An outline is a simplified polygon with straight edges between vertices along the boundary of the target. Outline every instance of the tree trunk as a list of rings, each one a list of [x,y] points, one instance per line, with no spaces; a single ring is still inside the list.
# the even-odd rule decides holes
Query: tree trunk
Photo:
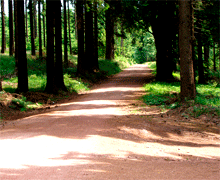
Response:
[[[25,14],[26,19],[25,17],[26,29],[26,40],[28,43],[28,36],[29,38],[28,33],[28,13],[27,8],[28,4],[27,6],[28,2],[28,0],[25,0],[25,12],[26,16]]]
[[[6,48],[5,35],[5,20],[4,5],[4,0],[1,0],[1,9],[2,23],[2,46],[1,53],[5,53]]]
[[[78,39],[77,26],[77,11],[76,2],[75,5],[75,35],[76,41]]]
[[[201,37],[202,39],[201,35],[202,37],[201,30],[201,20],[199,20],[198,25],[199,32],[198,33],[198,40],[197,38],[198,42],[198,70],[199,76],[198,83],[201,84],[205,84],[206,82],[205,83],[204,68],[203,64],[202,51],[202,42]]]
[[[77,73],[78,75],[83,74],[84,74],[85,70],[84,65],[85,67],[84,58],[84,29],[83,12],[83,2],[80,0],[76,0],[76,5],[77,21],[77,29],[78,39],[77,37],[78,43],[78,56]]]
[[[109,4],[110,6],[108,10],[106,10],[106,15],[105,13],[106,17],[106,59],[111,60],[115,59],[114,58],[114,20],[112,12],[113,10],[111,4]]]
[[[47,82],[45,90],[45,92],[50,93],[57,93],[58,91],[55,81],[55,73],[54,54],[54,15],[55,17],[54,8],[54,2],[50,0],[46,0],[46,13],[47,31],[47,55],[46,66],[47,78]]]
[[[32,0],[29,0],[29,4],[30,16],[30,21],[31,35],[31,51],[33,56],[37,55],[36,54],[35,49],[35,40],[34,35],[35,37],[34,33],[34,29],[33,18],[33,4]]]
[[[187,99],[195,99],[196,93],[195,88],[194,73],[193,68],[192,53],[191,28],[191,9],[190,11],[191,6],[191,2],[189,1],[179,1],[179,37],[180,65],[181,85],[181,93],[180,91],[181,100],[184,101]]]
[[[63,0],[64,12],[63,11],[64,15],[64,68],[68,68],[68,59],[67,44],[67,25],[66,10],[66,0]]]
[[[95,70],[94,67],[94,46],[93,29],[93,19],[92,6],[91,2],[87,1],[86,2],[85,8],[86,6],[85,13],[85,51],[86,67],[87,65],[86,69],[87,71],[92,72]]]
[[[69,3],[70,3],[68,0],[68,23],[69,37],[69,42],[70,54],[74,54],[72,52],[71,39],[71,34],[70,21],[70,12]]]
[[[46,46],[46,30],[45,19],[45,15],[44,13],[43,16],[43,34],[44,44],[43,42],[44,46],[45,48]],[[43,12],[45,13],[45,5],[43,2]]]
[[[95,0],[94,5],[94,11],[95,9],[94,14],[94,69],[98,71],[99,70],[98,55],[98,17],[97,12],[98,14],[97,10],[98,12],[97,5],[98,5],[97,0]]]
[[[12,4],[12,0],[9,0],[8,5],[9,3],[9,30],[10,42],[9,55],[12,56],[13,56],[14,50],[14,36],[13,32],[14,34],[13,27],[13,11]]]
[[[37,11],[36,10],[37,0],[32,0],[33,4],[32,2],[33,6],[31,7],[33,7],[32,11],[33,10],[32,14],[33,12],[33,29],[34,39],[36,39],[37,35],[37,12],[36,14]]]
[[[204,59],[206,66],[207,69],[209,69],[209,46],[207,43],[204,47]]]
[[[214,41],[213,52],[213,70],[216,71],[217,70],[216,65],[216,56],[215,47],[215,43]]]
[[[17,45],[18,55],[18,85],[17,92],[27,92],[28,90],[28,80],[27,65],[26,48],[25,33],[25,29],[24,10],[24,0],[17,0],[17,25],[16,27],[18,36],[17,41],[18,41]]]
[[[42,44],[41,29],[41,7],[40,9],[41,5],[40,7],[41,1],[42,0],[38,0],[38,21],[39,35],[39,57],[42,57]]]
[[[15,71],[18,76],[18,28],[15,27],[18,27],[17,20],[17,0],[14,0],[14,15],[15,29]]]
[[[3,88],[2,88],[2,80],[0,79],[0,91],[3,91]],[[0,77],[1,78],[1,77]]]
[[[59,0],[57,0],[53,3],[55,3],[55,8],[54,8],[56,13],[55,14],[55,52],[56,56],[55,61],[55,78],[56,88],[59,90],[67,91],[67,89],[65,85],[64,86],[63,71],[62,53],[62,37],[61,20],[61,1]]]

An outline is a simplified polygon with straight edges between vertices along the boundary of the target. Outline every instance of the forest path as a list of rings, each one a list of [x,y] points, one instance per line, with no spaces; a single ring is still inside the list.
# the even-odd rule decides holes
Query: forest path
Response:
[[[62,179],[92,179],[96,180],[111,179],[208,179],[219,179],[220,175],[219,166],[220,168],[219,133],[203,132],[200,134],[184,130],[184,127],[178,127],[175,125],[167,125],[157,118],[150,116],[159,113],[158,108],[153,108],[141,106],[142,102],[138,100],[144,93],[143,84],[148,82],[152,77],[149,70],[146,65],[135,65],[101,83],[88,92],[67,103],[63,104],[47,113],[36,115],[7,123],[0,131],[0,179],[45,179],[49,180]],[[169,121],[170,117],[165,120]]]

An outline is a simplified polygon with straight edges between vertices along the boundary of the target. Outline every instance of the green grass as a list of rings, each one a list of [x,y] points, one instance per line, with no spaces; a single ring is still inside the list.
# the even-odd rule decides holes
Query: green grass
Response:
[[[220,88],[216,82],[204,85],[197,84],[196,86],[198,94],[197,95],[194,101],[189,101],[188,103],[188,107],[185,113],[186,113],[192,116],[197,117],[203,114],[208,114],[214,116],[220,116]],[[147,94],[143,96],[143,101],[148,105],[155,105],[159,106],[163,109],[173,109],[181,106],[184,105],[180,103],[179,95],[180,91],[180,83],[178,82],[171,83],[157,82],[152,82],[143,86]],[[155,63],[150,61],[149,66],[149,67],[155,70]],[[178,72],[177,75],[179,74]]]
[[[68,58],[70,62],[70,66],[68,69],[64,69],[64,82],[70,94],[75,92],[79,93],[83,91],[87,91],[92,84],[108,76],[118,73],[123,69],[135,63],[132,59],[121,57],[117,57],[115,60],[111,61],[103,59],[100,59],[99,62],[100,71],[86,75],[82,77],[76,77],[77,57],[76,55],[69,55]],[[27,55],[28,73],[28,83],[29,91],[36,92],[43,92],[46,86],[47,77],[46,76],[46,62],[45,58],[34,58],[29,54]],[[14,57],[12,57],[5,55],[0,55],[0,63],[1,67],[0,72],[3,78],[3,89],[2,93],[8,92],[10,93],[14,93],[17,87],[18,79],[15,74],[15,61]],[[21,98],[12,98],[12,106],[15,108],[19,107],[22,111],[26,111],[27,109],[36,108],[43,104],[27,102],[25,97],[21,95]],[[66,96],[63,91],[64,97]]]

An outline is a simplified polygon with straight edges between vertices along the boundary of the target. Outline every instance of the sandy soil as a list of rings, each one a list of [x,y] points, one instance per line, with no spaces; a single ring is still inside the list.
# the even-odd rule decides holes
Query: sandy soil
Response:
[[[149,70],[146,65],[136,65],[129,68],[96,86],[92,90],[49,111],[42,114],[35,115],[14,121],[6,121],[0,127],[0,179],[54,179],[101,179],[203,179],[219,179],[220,175],[220,143],[219,126],[212,123],[207,124],[205,116],[198,119],[189,118],[185,119],[177,114],[167,113],[161,114],[158,108],[144,106],[139,99],[145,92],[142,88],[143,84],[149,82],[152,77]]]

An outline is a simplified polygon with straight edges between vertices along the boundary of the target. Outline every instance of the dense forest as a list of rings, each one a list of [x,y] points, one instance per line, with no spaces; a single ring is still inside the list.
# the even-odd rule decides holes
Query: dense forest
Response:
[[[219,0],[193,1],[159,1],[95,0],[45,0],[7,0],[1,0],[1,33],[0,37],[1,43],[1,51],[2,55],[7,54],[14,58],[14,62],[9,62],[15,66],[13,70],[9,69],[1,55],[0,84],[0,90],[2,90],[2,81],[12,74],[16,75],[17,79],[17,87],[16,92],[22,93],[30,90],[29,86],[30,72],[28,61],[29,55],[41,64],[45,61],[45,67],[41,66],[35,70],[35,75],[39,77],[39,71],[45,69],[46,84],[43,90],[48,93],[55,93],[68,90],[64,81],[64,74],[67,72],[77,77],[88,76],[94,76],[94,74],[100,73],[100,58],[105,59],[111,62],[118,57],[122,57],[127,58],[136,63],[144,63],[148,61],[156,61],[156,80],[163,82],[171,82],[175,81],[174,72],[180,72],[181,86],[181,98],[184,102],[185,98],[194,99],[196,95],[196,83],[203,84],[210,83],[215,83],[219,86],[220,51],[219,38]],[[70,55],[77,57],[75,70],[71,65]]]

